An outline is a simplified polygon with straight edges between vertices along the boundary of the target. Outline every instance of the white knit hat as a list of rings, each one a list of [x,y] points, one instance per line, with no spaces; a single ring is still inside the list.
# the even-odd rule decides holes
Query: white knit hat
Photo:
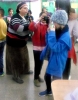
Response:
[[[65,10],[58,10],[54,12],[51,18],[52,21],[61,25],[66,25],[68,20],[68,16]]]

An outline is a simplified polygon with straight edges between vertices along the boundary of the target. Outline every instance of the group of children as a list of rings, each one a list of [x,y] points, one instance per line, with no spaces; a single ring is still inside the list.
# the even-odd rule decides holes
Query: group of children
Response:
[[[58,7],[57,11],[55,11],[50,19],[48,24],[42,20],[44,16],[42,14],[42,17],[41,17],[39,22],[37,23],[31,22],[29,28],[30,30],[34,32],[34,34],[32,38],[33,46],[34,57],[35,63],[35,69],[38,69],[38,71],[34,70],[34,73],[39,72],[38,76],[36,79],[34,76],[34,82],[35,86],[39,87],[40,86],[39,79],[39,75],[42,67],[43,61],[44,60],[47,53],[47,50],[48,46],[50,50],[50,54],[49,56],[47,68],[45,73],[45,77],[46,89],[45,91],[39,93],[40,96],[49,95],[51,95],[52,94],[51,85],[52,80],[60,79],[64,78],[62,79],[69,79],[71,67],[71,58],[73,58],[74,63],[77,64],[77,60],[73,42],[73,37],[78,37],[78,32],[77,34],[78,30],[77,28],[78,24],[77,26],[78,22],[77,19],[73,18],[71,18],[73,13],[75,14],[76,13],[72,11],[75,9],[71,8],[70,7],[69,11],[65,11],[64,7],[63,9]],[[45,39],[46,34],[48,34],[47,37],[48,40],[47,43],[45,42],[45,45],[42,45],[43,41],[44,40],[46,41],[46,37]],[[42,29],[45,29],[45,31],[44,32],[41,30],[42,26],[43,23],[45,28],[46,24],[47,24],[47,25],[46,29],[44,28]],[[51,21],[53,22],[54,26],[53,28],[49,27],[51,23]],[[43,38],[42,40],[42,35],[44,34],[44,39]],[[39,25],[40,23],[41,25],[41,26]],[[40,67],[40,71],[39,69]],[[44,33],[45,32],[45,35]]]
[[[72,27],[68,24],[73,23],[71,18],[69,23],[68,18],[69,20],[67,12],[64,10],[61,9],[54,12],[51,18],[48,17],[47,13],[43,12],[40,15],[39,21],[35,22],[32,19],[30,22],[28,29],[34,33],[32,37],[33,48],[34,62],[35,65],[34,70],[34,85],[38,87],[40,87],[40,82],[43,82],[43,80],[44,79],[40,78],[40,74],[42,67],[45,56],[47,52],[47,48],[49,47],[50,49],[50,53],[48,61],[47,70],[46,68],[45,76],[46,90],[42,92],[39,93],[40,96],[49,95],[53,94],[52,93],[51,86],[51,82],[52,80],[61,79],[63,77],[63,73],[65,68],[69,50],[71,50],[73,42],[71,40],[70,33],[71,33],[76,37],[78,37],[77,33],[75,32],[78,32],[77,30],[78,30],[76,26],[74,28],[75,23],[78,23],[76,19],[74,22],[75,22]],[[4,14],[4,11],[1,7],[0,10],[0,75],[4,74],[3,73],[3,52],[5,41],[6,36],[7,32],[7,26],[3,18]],[[54,25],[54,27],[49,27],[51,23],[52,21]],[[46,44],[46,39],[45,37],[47,33],[47,42]],[[70,16],[72,12],[73,13],[71,9],[70,11]],[[19,9],[21,9],[20,7]]]

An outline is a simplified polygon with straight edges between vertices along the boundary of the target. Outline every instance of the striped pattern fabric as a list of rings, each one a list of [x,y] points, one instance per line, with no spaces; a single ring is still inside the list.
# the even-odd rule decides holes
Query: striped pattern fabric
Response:
[[[28,24],[27,20],[22,18],[19,14],[15,14],[11,19],[11,20],[10,24],[8,28],[8,32],[9,34],[8,35],[10,36],[14,35],[14,37],[16,37],[20,39],[23,39],[27,38],[29,33],[26,31],[28,30],[24,31],[24,27]],[[10,35],[10,34],[11,34],[12,35]]]

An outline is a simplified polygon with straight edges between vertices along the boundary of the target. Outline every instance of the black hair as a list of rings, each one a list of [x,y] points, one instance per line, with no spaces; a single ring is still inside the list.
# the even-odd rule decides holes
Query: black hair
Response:
[[[55,2],[55,6],[56,8],[60,8],[66,11],[69,17],[71,6],[70,0],[56,0]]]
[[[43,21],[47,21],[46,22],[48,25],[50,21],[48,16],[44,16]]]
[[[24,4],[26,4],[26,2],[20,2],[17,6],[16,12],[19,13],[21,13],[19,11],[20,7]]]
[[[9,12],[14,9],[10,8],[9,7],[8,12]]]
[[[71,8],[70,11],[70,13],[75,13],[75,9],[73,8]]]
[[[44,10],[44,9],[48,10],[45,8],[46,7],[42,8],[42,13]]]
[[[39,17],[41,17],[43,13],[44,13],[46,12],[42,12],[39,14]]]
[[[28,13],[32,14],[32,11],[30,10],[28,10]]]
[[[4,9],[2,8],[0,8],[0,13],[3,18],[4,15]]]

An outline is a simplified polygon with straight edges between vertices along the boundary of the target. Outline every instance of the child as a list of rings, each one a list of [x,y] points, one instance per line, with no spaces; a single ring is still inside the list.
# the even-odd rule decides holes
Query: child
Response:
[[[44,91],[39,93],[40,96],[49,95],[53,94],[52,93],[51,88],[51,78],[52,76],[52,81],[57,79],[61,79],[62,77],[62,76],[65,66],[68,54],[69,49],[70,51],[71,45],[71,41],[69,33],[69,29],[67,24],[68,18],[67,13],[63,10],[57,10],[52,16],[52,18],[51,18],[54,23],[55,28],[55,32],[54,30],[50,30],[48,33],[48,43],[46,47],[41,54],[41,59],[43,59],[46,53],[47,46],[49,46],[51,51],[50,52],[50,57],[48,63],[48,64],[45,75],[46,88],[48,88]]]
[[[40,77],[39,75],[40,75],[41,70],[43,62],[44,61],[40,60],[40,55],[42,51],[46,45],[45,39],[45,35],[46,35],[49,22],[49,18],[47,17],[46,13],[42,12],[41,15],[41,16],[38,22],[36,23],[32,21],[29,26],[29,30],[30,30],[35,33],[33,35],[32,37],[33,47],[34,61],[35,61],[34,76],[34,85],[38,87],[40,87],[40,82],[44,82],[43,81]]]
[[[13,15],[13,10],[14,9],[10,8],[8,10],[8,17],[7,15],[6,20],[7,26],[9,26],[11,18]]]
[[[28,22],[29,23],[34,20],[33,16],[32,15],[32,11],[30,10],[28,10],[28,12],[25,17]],[[28,31],[29,33],[29,37],[28,41],[31,41],[32,39],[32,35],[34,33],[29,30]]]
[[[3,68],[3,53],[5,44],[5,40],[7,32],[7,27],[6,23],[3,18],[4,16],[4,11],[1,7],[0,10],[0,76],[3,76],[4,75]]]
[[[25,18],[27,19],[25,20],[28,20],[30,22],[35,19],[33,18],[32,14],[32,11],[30,10],[28,10],[28,12]]]
[[[72,47],[68,54],[68,58],[66,64],[66,66],[63,73],[63,78],[66,79],[70,79],[71,63],[71,59],[73,59],[74,64],[77,64],[77,58],[74,46],[75,40],[77,37],[78,39],[78,23],[77,19],[73,19],[73,14],[75,14],[75,9],[71,8],[70,10],[68,24],[69,28],[70,36],[72,40]]]
[[[77,26],[78,23],[76,19],[77,15],[76,17],[75,10],[71,8],[71,4],[69,0],[69,2],[67,1],[66,3],[66,0],[56,0],[55,5],[57,9],[58,10],[62,9],[66,11],[68,14],[69,20],[68,18],[68,23],[70,35],[72,37],[78,37],[77,33],[78,35],[78,26],[77,28],[78,24]],[[70,79],[70,75],[71,65],[71,57],[76,65],[77,62],[76,55],[74,47],[74,44],[72,40],[72,47],[68,54],[68,58],[67,59],[65,68],[63,74],[63,79]],[[72,39],[73,41],[73,38]]]

